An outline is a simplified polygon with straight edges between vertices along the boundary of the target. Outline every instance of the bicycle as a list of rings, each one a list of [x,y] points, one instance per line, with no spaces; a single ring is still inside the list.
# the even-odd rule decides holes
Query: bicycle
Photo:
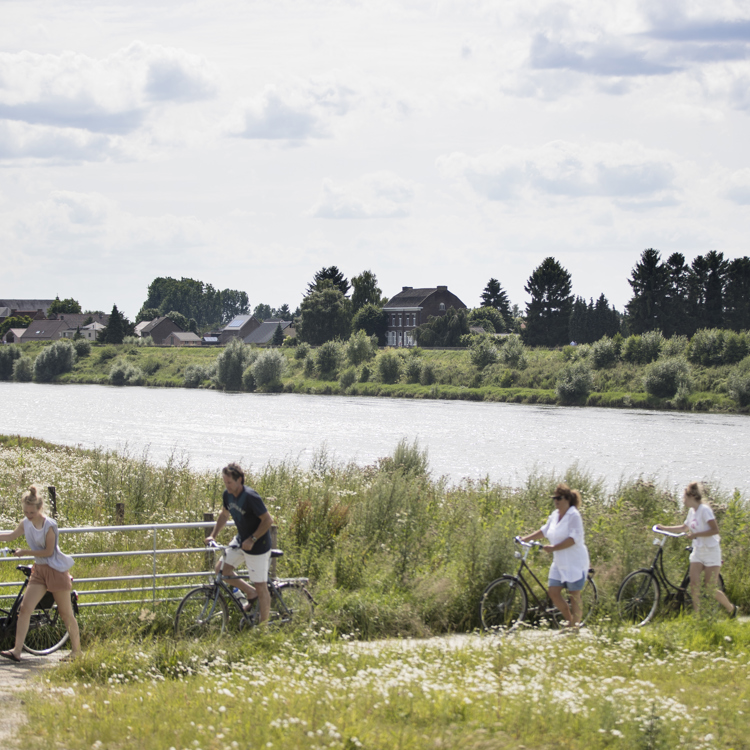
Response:
[[[506,574],[493,581],[485,588],[480,601],[480,619],[484,630],[513,629],[528,619],[535,624],[547,622],[553,627],[560,627],[559,618],[563,617],[550,599],[547,588],[528,565],[527,558],[532,548],[540,548],[544,546],[538,542],[523,542],[519,537],[515,537],[514,542],[524,548],[525,552],[515,550],[514,555],[520,561],[518,569],[515,574]],[[593,577],[595,572],[593,568],[588,571],[582,594],[582,614],[581,625],[585,624],[591,617],[598,603],[598,592]],[[533,581],[544,592],[538,597],[534,589]],[[525,570],[533,580],[531,583],[524,575]],[[569,592],[565,592],[566,600],[570,606]]]
[[[69,639],[69,634],[55,603],[53,593],[46,592],[32,613],[28,632],[23,647],[26,652],[35,655],[48,655],[62,648]],[[10,610],[0,609],[0,640],[5,644],[14,641],[19,612],[25,591],[28,586],[32,567],[28,565],[17,565],[16,569],[23,573],[25,577]],[[74,590],[70,592],[74,614],[78,615],[78,593]],[[14,550],[5,548],[0,550],[0,555],[5,556],[13,554]]]
[[[674,533],[659,529],[655,526],[651,528],[654,533],[662,535],[662,539],[655,537],[653,543],[659,547],[649,568],[642,568],[627,575],[620,586],[617,596],[617,607],[620,618],[625,621],[630,621],[637,627],[642,627],[652,620],[660,604],[662,586],[666,591],[663,604],[674,606],[679,612],[692,607],[692,599],[689,592],[690,570],[689,564],[680,584],[676,585],[669,580],[664,569],[663,548],[668,537],[675,538],[685,536],[684,532]],[[717,587],[723,591],[724,587],[723,577],[719,575]],[[692,546],[686,546],[685,551],[692,552]]]
[[[212,549],[222,550],[221,564],[218,572],[210,583],[196,588],[187,593],[176,610],[174,627],[176,635],[188,637],[223,634],[228,624],[230,605],[239,613],[239,631],[253,627],[260,621],[257,600],[249,611],[244,610],[245,599],[225,581],[241,577],[236,575],[229,577],[223,575],[223,562],[225,553],[232,547],[212,543],[206,546]],[[308,623],[312,620],[315,601],[306,588],[309,578],[274,578],[269,574],[267,582],[271,600],[270,624]],[[273,549],[270,557],[277,559],[283,556],[283,550]]]

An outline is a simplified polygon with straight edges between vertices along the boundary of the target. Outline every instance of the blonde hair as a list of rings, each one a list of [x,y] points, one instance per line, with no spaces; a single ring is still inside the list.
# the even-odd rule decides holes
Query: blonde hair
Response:
[[[705,495],[705,488],[702,483],[694,481],[692,482],[686,487],[685,492],[686,495],[694,499],[698,504],[702,503]]]
[[[574,507],[579,508],[581,503],[582,496],[579,490],[571,490],[568,485],[564,483],[561,483],[557,485],[554,495],[562,498],[569,502],[569,505]]]
[[[45,510],[44,498],[40,491],[40,487],[35,484],[30,486],[28,491],[22,496],[22,502],[24,506],[32,505],[42,512],[46,511]]]

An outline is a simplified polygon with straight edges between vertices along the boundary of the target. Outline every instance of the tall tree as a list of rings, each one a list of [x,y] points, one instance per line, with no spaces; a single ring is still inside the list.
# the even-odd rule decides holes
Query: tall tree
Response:
[[[278,308],[273,311],[273,317],[286,321],[292,321],[292,313],[288,305],[289,304],[284,303]]]
[[[227,288],[219,292],[215,291],[209,284],[209,288],[206,293],[210,300],[213,291],[218,297],[220,309],[220,319],[222,323],[227,323],[239,315],[246,315],[250,313],[250,305],[247,293],[240,291]]]
[[[711,251],[704,256],[697,256],[691,265],[690,288],[690,301],[692,305],[692,312],[697,328],[721,328],[723,324],[724,290],[729,263],[724,258],[723,254],[716,251]]]
[[[104,343],[113,344],[122,344],[124,336],[132,335],[134,328],[133,324],[120,312],[115,304],[112,309],[107,327],[99,334],[99,340]]]
[[[663,330],[666,322],[666,301],[669,282],[667,271],[661,262],[660,253],[656,250],[651,248],[643,251],[641,258],[634,268],[628,281],[633,291],[633,296],[626,306],[629,327],[632,333],[638,334],[656,329]]]
[[[351,301],[344,296],[339,287],[334,286],[333,282],[329,280],[321,280],[319,287],[315,289],[304,298],[301,305],[301,316],[297,329],[297,334],[300,340],[316,346],[336,338],[347,339],[350,333],[352,316],[351,309]]]
[[[610,304],[603,292],[593,306],[593,320],[591,328],[592,342],[597,341],[604,336],[614,337],[620,330],[620,313]]]
[[[582,297],[577,296],[573,303],[570,317],[569,328],[569,338],[571,342],[582,343],[591,343],[593,339],[591,332],[591,328],[593,304],[588,305]]]
[[[366,304],[357,311],[352,320],[352,333],[362,330],[369,336],[377,335],[380,346],[385,345],[388,324],[388,315],[380,306],[373,304]]]
[[[342,295],[346,296],[350,288],[349,282],[344,276],[342,272],[335,266],[325,267],[315,273],[313,282],[308,285],[308,295],[314,291],[319,289],[324,282],[330,281],[333,285],[341,291]]]
[[[557,346],[565,344],[568,339],[569,320],[572,311],[573,299],[571,292],[572,285],[570,273],[565,269],[553,257],[548,257],[535,269],[524,287],[525,291],[531,295],[531,301],[526,304],[526,328],[523,335],[526,343],[536,346]]]
[[[670,337],[674,335],[691,335],[694,331],[688,301],[689,297],[690,269],[681,253],[675,251],[666,261],[665,268],[667,275],[667,283],[664,306],[664,315],[662,332],[666,336]]]
[[[359,275],[352,278],[352,282],[353,292],[351,297],[353,306],[353,311],[355,314],[363,307],[368,304],[372,304],[381,307],[383,306],[382,291],[377,284],[377,278],[373,272],[366,270]]]
[[[498,280],[491,277],[488,283],[481,295],[481,307],[491,307],[497,309],[502,315],[505,321],[506,326],[510,324],[512,317],[511,309],[509,299],[507,294],[503,289]]]
[[[730,261],[727,273],[727,279],[724,296],[725,312],[725,325],[736,331],[750,329],[750,257],[741,257]]]
[[[74,298],[68,298],[61,301],[58,295],[49,307],[47,311],[47,315],[50,316],[57,313],[70,314],[74,314],[81,313],[82,309],[80,304]]]
[[[264,321],[273,317],[271,305],[261,303],[256,306],[253,312],[253,316],[259,320]]]
[[[413,329],[414,337],[419,346],[430,347],[459,347],[461,337],[469,333],[468,311],[464,308],[457,311],[454,307],[450,307],[444,315],[429,317],[428,321]]]

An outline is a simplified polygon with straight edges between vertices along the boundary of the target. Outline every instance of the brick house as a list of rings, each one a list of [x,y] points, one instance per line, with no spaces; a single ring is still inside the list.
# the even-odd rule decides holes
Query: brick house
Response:
[[[7,344],[19,343],[22,336],[26,330],[25,328],[9,328],[6,332],[2,339],[2,343]]]
[[[162,342],[162,346],[173,346],[177,347],[184,346],[202,346],[202,339],[196,334],[192,332],[172,332]]]
[[[243,339],[246,344],[251,344],[262,345],[269,344],[272,340],[278,326],[281,326],[284,337],[295,335],[295,331],[292,321],[285,321],[273,318],[265,321],[247,336]]]
[[[68,323],[63,320],[34,319],[19,339],[18,343],[26,343],[34,341],[45,341],[56,340],[62,338],[63,332],[69,329]]]
[[[141,337],[150,336],[156,345],[160,345],[169,334],[174,333],[182,332],[182,329],[168,317],[164,316],[155,319],[146,326],[141,329]]]
[[[388,327],[386,333],[386,343],[390,346],[415,346],[416,343],[412,335],[414,328],[426,322],[428,318],[442,316],[452,307],[456,309],[465,309],[466,305],[455,295],[448,291],[447,286],[438,286],[434,288],[423,288],[403,287],[402,291],[389,300],[382,310],[388,314]]]
[[[222,345],[226,344],[233,338],[239,338],[244,339],[261,325],[261,321],[250,315],[239,315],[229,322],[222,330],[220,336],[220,342]]]
[[[0,322],[9,317],[20,316],[25,316],[34,319],[45,319],[47,311],[55,300],[26,300],[0,299]]]

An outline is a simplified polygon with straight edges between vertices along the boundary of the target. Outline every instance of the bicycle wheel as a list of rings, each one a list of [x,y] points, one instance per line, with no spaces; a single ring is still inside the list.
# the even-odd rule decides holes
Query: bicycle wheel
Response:
[[[483,593],[480,602],[480,618],[483,628],[487,630],[510,629],[523,620],[526,613],[528,601],[525,589],[519,579],[513,576],[507,575],[499,578],[489,584]]]
[[[68,641],[69,635],[56,606],[43,610],[37,610],[32,613],[28,630],[23,647],[26,652],[36,655],[48,655],[58,650]]]
[[[297,625],[305,625],[311,622],[313,617],[314,605],[312,597],[306,589],[301,585],[293,583],[282,583],[277,585],[278,595],[271,586],[271,602],[270,623],[286,624],[293,621]]]
[[[580,625],[585,625],[595,611],[598,604],[598,591],[593,578],[589,575],[586,579],[582,593],[582,611]],[[564,595],[569,608],[571,604],[569,592],[566,591]]]
[[[660,588],[657,580],[650,570],[643,569],[629,574],[622,583],[617,594],[617,604],[619,617],[624,621],[629,622],[639,627],[644,625],[651,621],[659,605],[660,599]]]
[[[224,596],[213,587],[203,587],[192,590],[184,597],[177,610],[175,617],[175,634],[184,637],[196,638],[204,636],[217,636],[222,634],[226,627],[228,619],[228,608]]]

